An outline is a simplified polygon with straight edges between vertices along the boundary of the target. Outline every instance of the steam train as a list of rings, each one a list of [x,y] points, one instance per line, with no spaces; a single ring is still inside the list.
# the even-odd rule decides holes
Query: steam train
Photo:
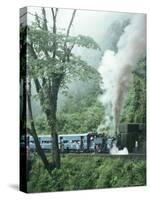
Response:
[[[74,152],[94,152],[97,144],[97,151],[98,149],[98,145],[99,147],[103,145],[103,140],[105,139],[96,133],[80,133],[78,134],[68,134],[58,135],[58,141],[60,152],[67,152],[65,153]],[[46,151],[51,151],[52,149],[52,137],[49,135],[39,135],[38,138],[42,149]],[[35,151],[36,149],[35,143],[33,138],[32,136],[28,136],[28,141],[29,147],[31,151]],[[109,141],[108,139],[107,144]],[[99,150],[100,152],[100,147]]]
[[[118,134],[113,137],[107,136],[103,133],[99,134],[95,133],[91,133],[72,134],[68,134],[58,135],[58,140],[59,148],[61,153],[67,153],[73,152],[75,153],[84,152],[91,153],[89,152],[105,153],[109,153],[110,149],[111,149],[114,142],[119,149],[123,149],[125,147],[128,149],[129,153],[144,153],[145,155],[146,149],[146,131],[145,124],[141,123],[131,123],[129,124],[120,124],[119,129],[119,134]],[[45,151],[51,151],[52,149],[52,137],[49,135],[39,135],[38,137],[41,148]],[[28,135],[27,142],[30,151],[36,151],[36,146],[33,137],[30,135]]]

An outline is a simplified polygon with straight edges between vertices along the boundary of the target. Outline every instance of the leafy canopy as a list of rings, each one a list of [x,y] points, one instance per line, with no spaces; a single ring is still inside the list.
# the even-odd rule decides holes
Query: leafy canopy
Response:
[[[82,79],[86,78],[90,78],[93,73],[96,73],[96,70],[90,66],[79,56],[75,55],[74,51],[73,51],[76,47],[100,50],[99,45],[91,37],[82,35],[80,34],[76,36],[72,36],[65,33],[65,31],[60,31],[58,26],[56,33],[53,33],[53,27],[49,27],[46,31],[42,26],[42,21],[36,14],[35,22],[29,27],[28,32],[28,42],[33,48],[37,56],[35,57],[29,54],[28,59],[29,70],[29,74],[31,78],[47,78],[51,79],[54,73],[59,75],[63,73],[63,77],[61,82],[61,86],[64,86],[67,82],[69,80],[76,76]],[[55,57],[54,55],[55,52]]]

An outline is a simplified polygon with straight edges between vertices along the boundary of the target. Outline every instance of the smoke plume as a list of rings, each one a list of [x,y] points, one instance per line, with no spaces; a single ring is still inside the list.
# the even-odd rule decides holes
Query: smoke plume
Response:
[[[105,52],[98,70],[102,78],[103,84],[103,90],[104,92],[100,99],[105,108],[105,120],[104,124],[99,127],[100,129],[105,128],[109,128],[114,131],[118,131],[118,127],[120,120],[120,116],[123,104],[124,97],[127,92],[128,86],[132,79],[132,71],[135,69],[136,65],[140,58],[144,56],[146,52],[146,16],[143,14],[135,14],[131,20],[130,24],[126,27],[117,44],[117,49],[118,49],[117,53],[110,50],[106,50]]]

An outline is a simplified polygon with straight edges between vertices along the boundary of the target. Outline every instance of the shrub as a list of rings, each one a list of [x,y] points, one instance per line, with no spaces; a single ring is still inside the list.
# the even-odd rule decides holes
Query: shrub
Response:
[[[32,163],[32,169],[28,183],[28,192],[44,192],[53,191],[76,190],[87,189],[102,188],[106,188],[117,187],[130,186],[145,185],[146,179],[146,172],[145,161],[136,159],[137,160],[124,159],[124,157],[120,158],[116,157],[104,157],[88,156],[90,157],[85,156],[81,156],[73,157],[67,155],[62,158],[62,162],[61,169],[54,169],[50,176],[47,172],[43,167],[42,163],[37,156]]]

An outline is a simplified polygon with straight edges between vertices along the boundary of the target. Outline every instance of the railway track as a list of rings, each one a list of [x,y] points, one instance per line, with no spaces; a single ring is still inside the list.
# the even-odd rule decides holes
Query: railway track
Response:
[[[144,154],[134,154],[122,155],[118,155],[102,154],[95,154],[89,153],[91,154],[85,153],[81,153],[77,154],[73,153],[69,153],[67,154],[61,154],[61,157],[63,157],[78,158],[76,159],[81,158],[105,158],[103,159],[107,158],[105,159],[109,158],[116,159],[118,158],[126,160],[141,160],[145,161],[146,159],[146,155]]]
[[[61,156],[70,156],[77,157],[86,156],[84,157],[88,156],[86,157],[90,156],[103,157],[114,157],[118,158],[116,157],[127,158],[141,158],[146,159],[146,155],[144,154],[139,154],[131,153],[127,155],[113,155],[105,153],[63,153],[65,154],[61,153]]]

